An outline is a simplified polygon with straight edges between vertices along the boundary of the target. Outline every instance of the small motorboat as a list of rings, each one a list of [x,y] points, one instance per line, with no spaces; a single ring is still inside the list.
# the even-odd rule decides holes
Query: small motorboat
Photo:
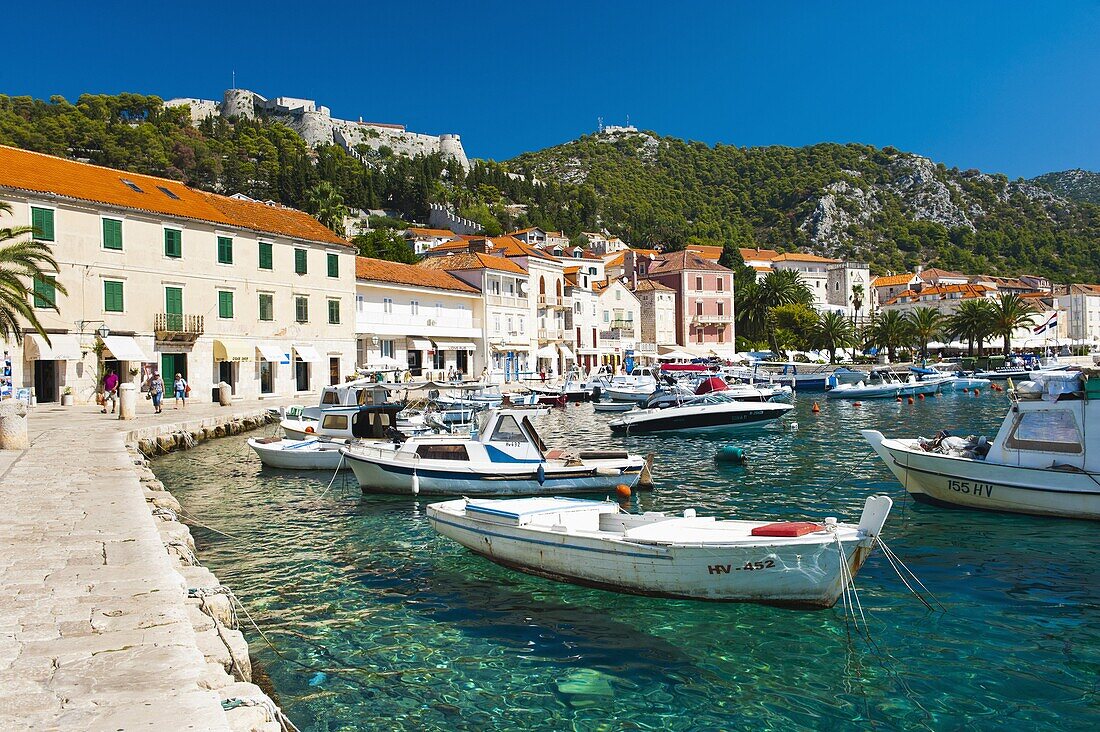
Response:
[[[384,445],[350,445],[342,451],[364,491],[405,494],[460,495],[551,495],[565,493],[588,493],[612,490],[621,485],[632,486],[648,483],[648,461],[643,457],[613,450],[595,450],[572,453],[548,449],[524,411],[499,408],[481,414],[477,429],[469,436],[453,435],[395,436],[393,441]]]
[[[616,401],[632,401],[639,402],[643,401],[651,395],[657,387],[658,383],[653,371],[648,367],[637,367],[629,374],[620,374],[601,381],[599,388],[602,397]]]
[[[459,499],[428,505],[427,516],[432,529],[493,562],[527,573],[559,581],[642,595],[720,601],[749,602],[824,609],[834,606],[872,550],[893,504],[888,496],[867,497],[858,524],[838,523],[835,518],[825,518],[820,523],[729,520],[697,516],[694,509],[686,509],[681,516],[649,511],[641,515],[622,513],[616,502],[544,497],[510,500]]]
[[[450,393],[444,394],[429,393],[433,401],[444,408],[467,408],[480,409],[500,406],[503,400],[503,396],[498,385],[478,383],[452,384]]]
[[[637,407],[637,402],[631,402],[599,401],[593,403],[593,407],[596,412],[609,413],[617,413],[629,411]]]
[[[1008,392],[1013,402],[992,442],[983,436],[955,437],[942,432],[934,438],[887,438],[875,430],[862,430],[862,435],[915,500],[930,504],[1071,518],[1100,520],[1100,448],[1095,437],[1100,432],[1100,379],[1085,380],[1078,372],[1033,372],[1031,381],[1022,382]],[[1086,438],[1089,433],[1094,435],[1091,444]]]
[[[340,450],[351,444],[389,444],[392,432],[398,423],[398,414],[405,406],[401,403],[384,403],[326,408],[308,436],[304,438],[250,438],[247,443],[265,466],[284,469],[334,470],[345,466]]]
[[[623,414],[610,421],[609,425],[613,432],[635,433],[664,432],[733,432],[760,428],[775,421],[794,408],[791,404],[772,402],[753,402],[743,401],[726,395],[724,391],[716,391],[686,399],[679,405],[660,408],[634,410]]]

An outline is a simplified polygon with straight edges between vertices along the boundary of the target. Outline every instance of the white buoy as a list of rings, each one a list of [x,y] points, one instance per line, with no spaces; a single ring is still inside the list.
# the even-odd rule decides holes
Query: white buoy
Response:
[[[791,422],[790,425],[790,429],[794,430],[798,429],[798,423],[796,422]]]

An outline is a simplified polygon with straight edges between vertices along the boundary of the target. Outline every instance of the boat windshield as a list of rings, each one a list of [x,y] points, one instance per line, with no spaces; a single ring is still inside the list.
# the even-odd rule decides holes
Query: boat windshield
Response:
[[[1041,410],[1024,412],[1018,415],[1007,440],[1005,446],[1011,449],[1067,453],[1079,453],[1083,451],[1080,432],[1073,413],[1067,410]]]
[[[490,441],[497,442],[515,442],[524,443],[528,441],[527,438],[516,419],[511,415],[503,415],[498,421]]]

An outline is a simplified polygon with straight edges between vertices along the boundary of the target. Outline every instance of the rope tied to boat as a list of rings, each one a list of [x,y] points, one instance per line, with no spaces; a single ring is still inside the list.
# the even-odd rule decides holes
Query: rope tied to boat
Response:
[[[174,540],[163,543],[166,550],[175,550],[179,556],[180,561],[190,566],[199,566],[200,562],[192,549],[186,544],[177,540]]]
[[[905,574],[933,600],[942,612],[947,612],[946,607],[938,599],[919,579],[912,571],[880,537],[876,535],[875,542],[882,548],[883,553],[891,567],[898,575],[909,591],[914,595],[930,610],[936,609],[922,594],[915,589],[906,577]]]
[[[222,700],[221,704],[223,711],[228,711],[242,707],[261,707],[268,713],[268,721],[278,722],[283,732],[301,732],[293,723],[269,697],[234,697]]]

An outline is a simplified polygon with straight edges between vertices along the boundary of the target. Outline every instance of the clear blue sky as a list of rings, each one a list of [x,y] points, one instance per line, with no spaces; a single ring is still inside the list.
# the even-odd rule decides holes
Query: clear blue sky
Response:
[[[413,131],[460,133],[469,155],[499,159],[568,140],[595,129],[599,115],[608,123],[630,122],[666,135],[745,146],[855,141],[919,152],[948,165],[1025,176],[1076,167],[1100,171],[1100,2],[851,2],[823,3],[723,2],[400,2],[223,2],[214,3],[18,2],[0,11],[5,28],[0,94],[75,97],[84,92],[134,92],[219,99],[236,71],[237,85],[265,95],[306,96],[330,107],[336,116],[406,124]]]

